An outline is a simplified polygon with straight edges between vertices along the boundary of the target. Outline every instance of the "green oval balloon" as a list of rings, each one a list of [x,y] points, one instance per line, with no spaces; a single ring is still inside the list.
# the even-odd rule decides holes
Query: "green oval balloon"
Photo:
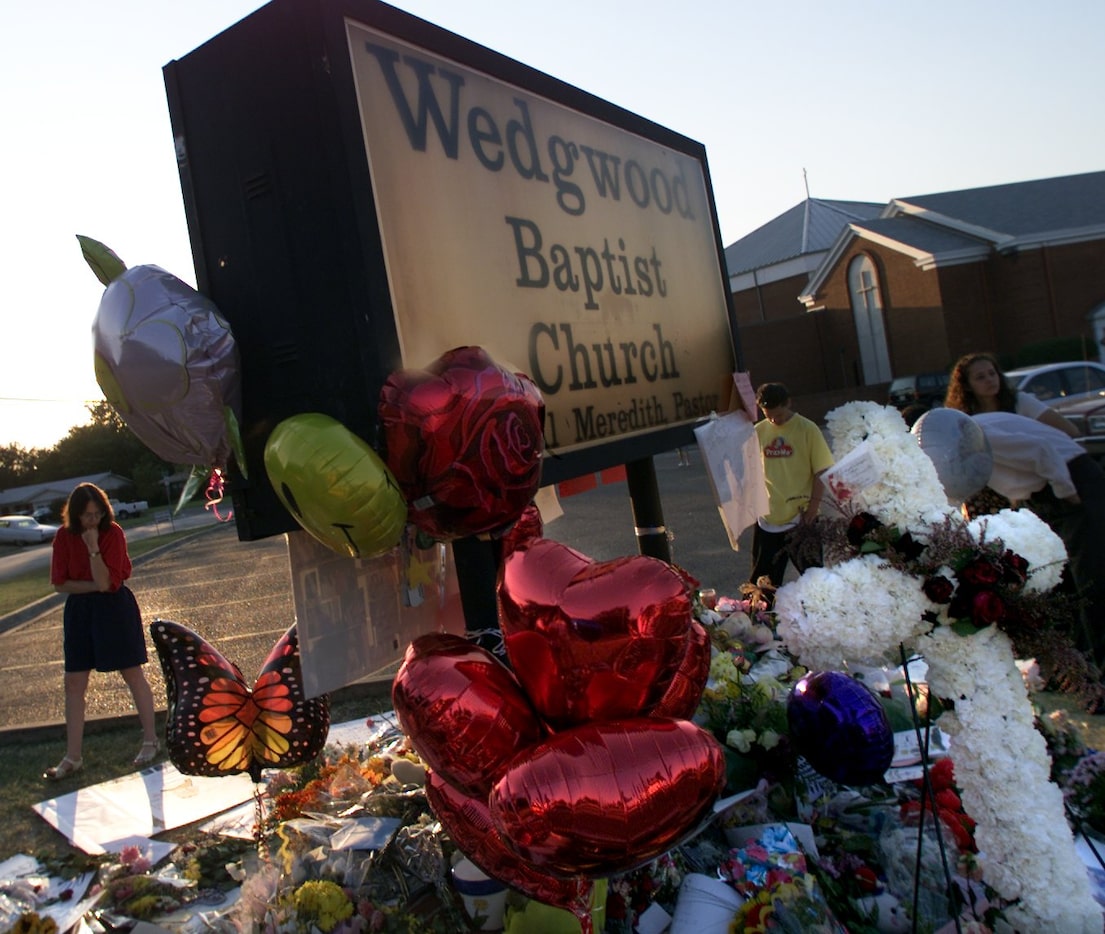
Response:
[[[279,422],[267,440],[264,455],[265,469],[278,497],[307,533],[340,554],[363,559],[385,553],[399,542],[407,518],[407,505],[396,481],[386,464],[367,443],[333,418],[320,413],[302,413]]]

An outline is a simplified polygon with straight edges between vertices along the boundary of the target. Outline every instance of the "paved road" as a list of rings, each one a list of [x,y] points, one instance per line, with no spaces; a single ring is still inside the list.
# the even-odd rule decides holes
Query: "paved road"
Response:
[[[208,510],[191,508],[185,511],[179,516],[173,517],[167,509],[151,510],[144,515],[143,521],[127,527],[126,532],[128,543],[165,534],[169,532],[202,528],[218,524],[218,519]],[[48,570],[51,552],[50,542],[39,545],[22,547],[0,546],[0,581],[36,569]]]
[[[277,638],[294,620],[287,546],[283,535],[255,542],[239,542],[233,526],[207,521],[208,529],[163,552],[139,559],[131,583],[147,622],[159,617],[180,622],[204,635],[252,679]],[[750,533],[741,538],[742,551],[733,552],[720,522],[697,451],[691,450],[691,466],[678,467],[674,451],[655,458],[667,528],[673,532],[673,560],[720,594],[733,594],[748,574]],[[0,635],[0,730],[63,721],[61,644],[62,610],[60,604]],[[625,484],[616,482],[561,500],[566,515],[546,525],[545,534],[601,561],[636,552],[631,509]],[[89,718],[117,716],[131,712],[129,695],[118,675],[94,673],[88,695]],[[165,691],[153,646],[147,671],[160,709],[165,707]],[[49,548],[31,550],[48,560]],[[132,541],[144,533],[128,531]]]

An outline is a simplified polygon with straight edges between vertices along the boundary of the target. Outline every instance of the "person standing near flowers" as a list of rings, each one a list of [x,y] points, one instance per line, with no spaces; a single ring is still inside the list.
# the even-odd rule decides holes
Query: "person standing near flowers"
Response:
[[[767,576],[775,588],[782,584],[788,561],[787,544],[788,533],[799,525],[811,522],[818,514],[823,493],[820,475],[833,464],[833,457],[820,429],[815,423],[791,410],[790,393],[782,383],[765,383],[757,389],[757,403],[765,417],[755,425],[762,456],[769,512],[757,520],[753,536],[751,583],[757,585],[761,577]]]
[[[65,693],[66,753],[58,765],[47,769],[43,776],[50,780],[62,779],[78,771],[83,765],[82,748],[86,704],[85,697],[92,668],[104,672],[119,671],[132,695],[143,732],[143,742],[133,764],[141,766],[153,761],[159,750],[152,692],[142,668],[148,659],[140,611],[132,592],[124,583],[131,575],[132,567],[123,530],[116,522],[105,492],[92,483],[81,483],[71,492],[63,512],[63,524],[54,538],[50,580],[56,592],[67,594],[63,618],[64,687]]]
[[[1063,541],[1068,552],[1071,583],[1081,601],[1078,626],[1073,634],[1075,643],[1095,663],[1100,671],[1105,672],[1105,471],[1079,443],[1050,426],[1022,415],[993,411],[973,416],[984,432],[993,456],[993,470],[988,485],[1012,503],[1022,503],[1050,525]],[[1105,712],[1105,699],[1091,713]]]
[[[994,356],[988,353],[978,352],[962,356],[953,367],[944,403],[946,407],[957,409],[971,415],[989,412],[1009,412],[1037,420],[1072,437],[1079,437],[1079,432],[1074,424],[1032,394],[1014,391],[1001,371]]]
[[[1071,437],[1078,437],[1078,430],[1072,423],[1032,394],[1014,391],[998,365],[995,357],[991,353],[976,352],[961,356],[952,369],[944,404],[972,416],[985,413],[1005,412],[1036,420]],[[1013,504],[990,484],[963,504],[966,514],[971,517],[984,514],[993,514]]]

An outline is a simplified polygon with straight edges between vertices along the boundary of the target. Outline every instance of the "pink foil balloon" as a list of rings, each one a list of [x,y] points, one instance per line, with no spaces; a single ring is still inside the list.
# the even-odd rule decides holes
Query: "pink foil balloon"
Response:
[[[436,772],[459,791],[485,799],[491,787],[518,752],[542,739],[544,731],[536,714],[509,670],[488,651],[459,636],[435,632],[416,639],[409,647],[392,687],[392,700],[402,728],[422,758]]]
[[[558,734],[518,758],[493,788],[489,801],[490,816],[504,843],[528,863],[550,874],[600,876],[621,872],[652,859],[674,846],[707,813],[725,781],[724,753],[714,738],[687,720],[643,718],[626,721],[586,724]]]
[[[553,876],[521,859],[507,847],[491,821],[486,800],[467,796],[452,787],[436,773],[432,772],[427,777],[426,792],[431,808],[460,850],[487,874],[538,901],[575,912],[581,907],[589,910],[592,882],[580,876],[569,879]]]
[[[642,556],[626,557],[599,563],[553,540],[539,539],[521,543],[503,560],[498,587],[499,618],[508,656],[522,686],[544,720],[556,730],[587,722],[640,716],[650,714],[668,690],[687,654],[686,642],[693,635],[692,586],[686,575],[659,559]]]

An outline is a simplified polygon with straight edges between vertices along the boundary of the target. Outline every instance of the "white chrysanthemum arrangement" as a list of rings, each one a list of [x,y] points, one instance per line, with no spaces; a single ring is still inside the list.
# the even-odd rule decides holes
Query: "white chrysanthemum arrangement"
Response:
[[[834,457],[838,460],[865,441],[870,444],[884,468],[883,479],[855,495],[852,506],[858,511],[869,511],[887,524],[915,532],[922,532],[955,510],[949,505],[932,462],[920,449],[916,438],[910,434],[898,410],[869,402],[854,402],[834,409],[826,417]]]
[[[994,624],[949,625],[950,602],[931,603],[920,576],[894,567],[885,556],[875,552],[809,571],[777,591],[775,606],[779,631],[790,651],[811,668],[839,668],[843,662],[878,663],[900,657],[901,647],[922,652],[928,664],[928,683],[935,696],[953,699],[954,709],[943,714],[937,724],[955,738],[956,777],[966,810],[976,822],[975,835],[985,880],[1012,905],[1007,911],[1017,930],[1101,932],[1103,913],[1093,898],[1064,814],[1061,790],[1048,780],[1050,769],[1045,740],[1033,727],[1033,712],[1007,636]],[[948,507],[936,470],[895,410],[862,401],[841,406],[826,417],[838,460],[864,441],[871,443],[886,470],[882,480],[858,494],[853,507],[908,533],[918,547],[958,531],[947,524],[961,522]],[[965,525],[981,555],[1000,543],[1008,568],[1028,567],[1023,591],[1047,591],[1057,583],[1066,556],[1061,540],[1033,513],[1006,511]],[[957,584],[954,570],[945,567],[930,574],[929,593],[935,593],[931,578],[944,576],[948,587]]]

